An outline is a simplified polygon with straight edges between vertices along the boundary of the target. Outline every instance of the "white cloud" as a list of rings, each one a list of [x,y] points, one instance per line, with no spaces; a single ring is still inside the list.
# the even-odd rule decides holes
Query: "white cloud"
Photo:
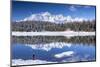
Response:
[[[91,6],[84,6],[84,8],[91,8]]]
[[[75,53],[72,51],[67,51],[65,52],[64,52],[54,55],[56,58],[59,58],[71,56]]]
[[[69,7],[69,10],[72,11],[76,11],[77,10],[75,6],[73,5]]]
[[[21,65],[27,65],[36,64],[40,64],[53,63],[58,63],[56,62],[49,61],[41,60],[37,60],[39,59],[35,60],[29,60],[17,59],[13,59],[12,62],[12,66]]]
[[[71,47],[71,43],[58,42],[56,42],[54,43],[42,44],[37,44],[29,45],[31,44],[27,45],[29,44],[24,45],[32,48],[32,49],[36,49],[41,50],[49,51],[53,48],[63,48],[64,46]]]

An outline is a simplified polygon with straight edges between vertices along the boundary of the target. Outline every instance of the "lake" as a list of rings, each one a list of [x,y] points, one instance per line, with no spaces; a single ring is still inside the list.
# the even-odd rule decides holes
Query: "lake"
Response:
[[[15,65],[24,65],[39,64],[56,63],[60,63],[67,62],[65,63],[72,62],[76,62],[91,61],[95,61],[96,59],[96,41],[95,32],[90,32],[78,31],[80,32],[71,31],[67,32],[66,31],[62,32],[12,32],[12,41],[11,39],[12,45],[11,43],[12,49],[11,48],[12,54],[12,63],[13,67]]]
[[[72,43],[57,42],[55,43],[39,44],[35,45],[37,44],[33,45],[35,44],[25,44],[13,43],[12,46],[12,65],[22,65],[39,64],[54,63],[70,62],[86,61],[95,61],[96,59],[95,60],[96,56],[95,51],[95,46],[93,44],[89,44],[75,43],[76,44]],[[33,56],[34,54],[34,58],[33,60]]]

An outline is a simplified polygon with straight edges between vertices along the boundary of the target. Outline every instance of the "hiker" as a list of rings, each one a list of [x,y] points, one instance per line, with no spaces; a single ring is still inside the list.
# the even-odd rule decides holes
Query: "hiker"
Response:
[[[34,61],[35,57],[35,56],[34,53],[32,58]]]

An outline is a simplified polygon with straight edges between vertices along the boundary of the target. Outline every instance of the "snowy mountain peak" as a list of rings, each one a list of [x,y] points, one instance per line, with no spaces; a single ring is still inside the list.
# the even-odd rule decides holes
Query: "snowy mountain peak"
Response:
[[[18,22],[23,21],[46,21],[54,23],[61,23],[72,22],[77,21],[82,22],[83,21],[87,21],[87,19],[81,18],[75,17],[77,18],[73,18],[70,16],[64,16],[61,14],[59,14],[55,15],[48,12],[40,12],[42,13],[37,13],[30,15],[32,16],[27,17],[22,20],[21,20]]]

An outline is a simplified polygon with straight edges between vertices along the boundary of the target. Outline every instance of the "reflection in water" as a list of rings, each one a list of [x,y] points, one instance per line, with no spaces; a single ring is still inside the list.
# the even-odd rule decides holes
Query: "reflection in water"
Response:
[[[54,42],[56,43],[52,43],[42,44],[31,44],[33,45],[29,44],[25,44],[25,46],[32,47],[30,48],[35,49],[42,50],[40,49],[48,51],[52,49],[53,48],[63,48],[64,46],[71,47],[72,44],[71,43],[59,42]]]
[[[44,44],[54,42],[60,42],[73,43],[95,43],[95,36],[78,36],[72,37],[58,36],[12,36],[12,43],[16,43],[29,44]]]
[[[29,36],[22,37],[18,37],[12,36],[13,40],[12,38],[12,65],[22,65],[39,64],[54,63],[70,62],[85,61],[95,61],[96,56],[95,51],[95,36],[86,36],[72,37],[68,38],[63,36],[39,36],[27,37]]]
[[[24,60],[22,61],[21,62],[25,63],[24,61],[26,61],[26,63],[28,59],[29,60],[33,61],[35,62],[35,63],[33,64],[38,64],[40,63],[35,61],[40,60],[42,64],[44,61],[47,61],[47,63],[50,62],[52,63],[57,62],[57,63],[62,62],[69,62],[84,61],[94,61],[95,59],[95,46],[92,45],[90,46],[86,44],[84,45],[77,44],[75,45],[76,44],[71,44],[71,45],[69,48],[67,45],[62,47],[63,48],[59,47],[52,47],[51,50],[45,50],[49,47],[43,47],[40,49],[37,45],[37,48],[35,48],[28,46],[20,44],[16,44],[12,46],[12,49],[13,53],[12,51],[13,56],[12,58],[14,63],[12,64],[17,64],[18,63],[19,66],[20,63],[17,62],[19,62],[21,61],[18,61],[19,59]],[[33,59],[32,55],[34,54],[35,56],[34,60]],[[13,60],[17,59],[16,60],[16,61]]]

